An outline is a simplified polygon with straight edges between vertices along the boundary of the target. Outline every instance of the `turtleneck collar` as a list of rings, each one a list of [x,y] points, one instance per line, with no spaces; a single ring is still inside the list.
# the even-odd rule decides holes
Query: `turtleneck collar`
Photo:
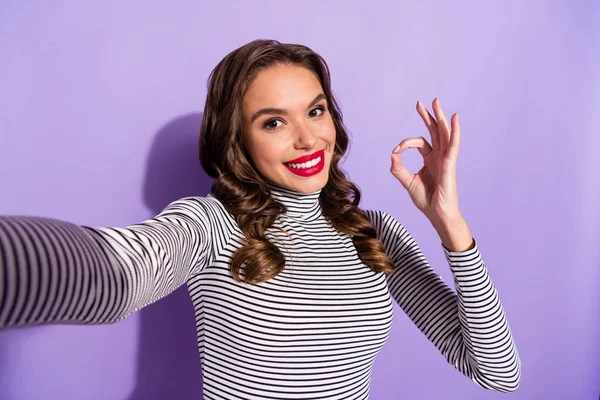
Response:
[[[321,209],[319,199],[319,197],[321,190],[307,194],[298,192],[272,184],[268,184],[272,197],[279,202],[286,206],[287,210],[286,215],[296,220],[309,221],[315,220],[321,216]]]

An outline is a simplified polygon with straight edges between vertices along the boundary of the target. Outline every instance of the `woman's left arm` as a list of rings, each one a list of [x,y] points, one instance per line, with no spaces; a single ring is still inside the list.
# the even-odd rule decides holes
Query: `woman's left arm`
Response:
[[[381,214],[377,230],[394,264],[394,270],[388,277],[391,293],[405,312],[456,368],[484,388],[501,391],[513,391],[518,387],[521,373],[521,362],[501,304],[477,245],[459,208],[456,178],[456,166],[460,141],[460,128],[457,114],[452,115],[449,127],[438,98],[432,102],[435,119],[421,103],[417,101],[417,111],[423,120],[431,136],[431,145],[424,137],[404,139],[393,151],[390,171],[408,192],[414,204],[429,220],[439,236],[449,265],[454,277],[456,293],[449,288],[430,267],[418,246],[407,231],[387,214]],[[423,157],[423,167],[415,174],[410,173],[402,164],[400,153],[411,147],[417,148]]]
[[[455,252],[442,246],[454,278],[456,292],[451,289],[431,267],[417,243],[404,226],[387,213],[368,210],[367,215],[393,263],[393,270],[387,277],[390,294],[404,312],[455,368],[483,388],[503,392],[511,392],[517,389],[520,379],[520,359],[500,300],[480,253],[476,240],[472,239],[470,250]]]

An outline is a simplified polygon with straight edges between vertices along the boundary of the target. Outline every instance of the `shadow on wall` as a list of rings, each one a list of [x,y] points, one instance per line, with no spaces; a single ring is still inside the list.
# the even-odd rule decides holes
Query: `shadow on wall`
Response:
[[[202,388],[201,365],[197,347],[195,319],[191,301],[184,285],[165,298],[141,310],[137,373],[135,388],[128,400],[198,399],[202,398]],[[155,216],[171,202],[180,198],[190,196],[204,196],[209,193],[212,181],[201,168],[198,157],[198,139],[202,116],[200,112],[175,118],[158,131],[154,139],[148,159],[144,188],[144,202]]]

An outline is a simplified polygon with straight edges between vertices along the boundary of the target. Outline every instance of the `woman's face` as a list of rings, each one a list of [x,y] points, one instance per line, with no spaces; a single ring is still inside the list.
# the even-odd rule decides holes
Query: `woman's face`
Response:
[[[301,193],[311,193],[321,189],[326,185],[336,137],[335,127],[319,80],[315,74],[307,68],[292,64],[280,64],[259,72],[244,95],[242,102],[242,136],[243,144],[260,175],[267,180],[279,186]]]

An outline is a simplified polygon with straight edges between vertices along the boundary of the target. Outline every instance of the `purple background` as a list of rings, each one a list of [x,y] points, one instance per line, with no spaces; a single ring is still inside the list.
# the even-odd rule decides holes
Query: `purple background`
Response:
[[[124,226],[151,217],[170,201],[186,195],[206,195],[210,184],[196,160],[196,142],[209,72],[225,54],[257,37],[306,44],[323,55],[331,67],[334,87],[354,142],[344,168],[364,192],[363,207],[384,209],[400,220],[416,238],[434,268],[450,283],[452,278],[433,228],[389,173],[390,151],[405,137],[428,135],[414,108],[417,99],[429,105],[437,95],[448,115],[458,111],[463,125],[458,174],[461,207],[481,250],[501,297],[523,361],[522,385],[510,399],[597,399],[600,391],[600,206],[600,134],[600,3],[596,1],[460,1],[296,2],[266,1],[238,2],[148,1],[144,2],[86,1],[23,2],[14,0],[0,4],[0,213],[48,216],[93,226]],[[0,332],[0,398],[4,400],[115,399],[120,400],[201,399],[200,369],[191,304],[185,288],[117,324],[104,326],[46,326]],[[376,362],[372,377],[371,399],[497,399],[507,396],[481,389],[454,370],[397,307],[391,337]],[[416,149],[402,155],[413,172],[420,162]]]

